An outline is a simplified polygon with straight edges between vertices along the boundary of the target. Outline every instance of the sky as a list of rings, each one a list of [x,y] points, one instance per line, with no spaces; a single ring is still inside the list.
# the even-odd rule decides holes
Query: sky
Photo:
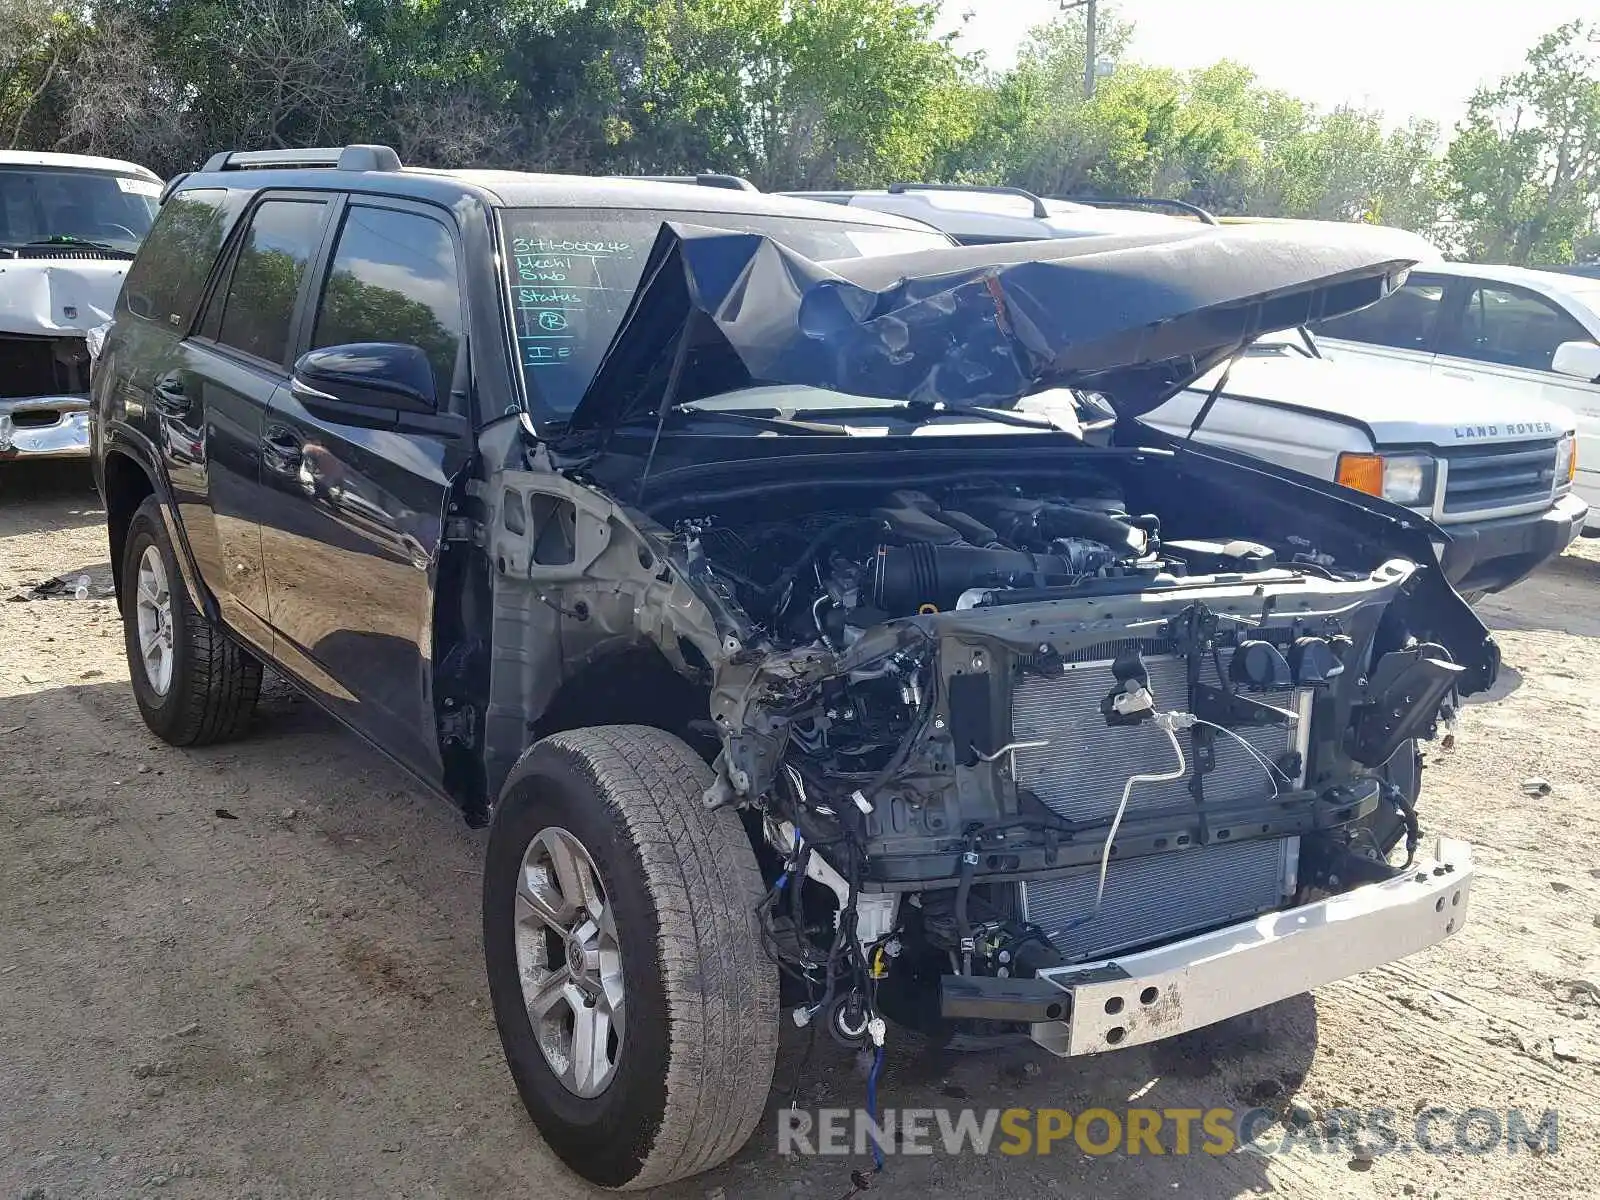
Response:
[[[1130,57],[1146,63],[1184,68],[1206,65],[1227,56],[1251,66],[1266,86],[1287,90],[1324,108],[1347,104],[1384,110],[1390,125],[1403,124],[1409,116],[1431,118],[1449,130],[1462,115],[1472,90],[1519,68],[1527,50],[1543,34],[1576,17],[1600,15],[1594,0],[1342,0],[1313,4],[1298,0],[1120,0],[1115,6],[1120,17],[1137,25]],[[946,29],[956,28],[963,11],[976,13],[964,28],[962,48],[985,51],[992,67],[1009,66],[1028,29],[1059,12],[1059,0],[944,0]]]

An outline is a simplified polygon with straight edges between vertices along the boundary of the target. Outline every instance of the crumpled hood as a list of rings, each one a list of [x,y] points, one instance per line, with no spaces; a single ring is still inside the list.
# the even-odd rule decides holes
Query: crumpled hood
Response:
[[[1576,428],[1572,412],[1556,404],[1504,393],[1482,384],[1347,358],[1335,360],[1310,358],[1293,354],[1247,356],[1232,367],[1224,394],[1233,397],[1262,400],[1273,405],[1347,418],[1366,427],[1377,446],[1482,444],[1491,441],[1550,440]],[[1209,391],[1219,373],[1215,371],[1193,384],[1195,392]],[[1160,425],[1163,414],[1158,409],[1149,418]]]
[[[0,332],[44,335],[83,332],[109,321],[130,262],[122,260],[92,260],[0,259]]]
[[[1331,227],[1318,238],[1253,225],[951,249],[819,264],[769,238],[670,223],[663,225],[627,314],[568,426],[574,430],[598,430],[655,413],[669,384],[678,403],[764,383],[815,386],[859,396],[965,406],[1007,407],[1047,387],[1076,387],[1102,392],[1123,416],[1136,416],[1162,403],[1259,335],[1356,310],[1388,296],[1416,260],[1381,228]]]

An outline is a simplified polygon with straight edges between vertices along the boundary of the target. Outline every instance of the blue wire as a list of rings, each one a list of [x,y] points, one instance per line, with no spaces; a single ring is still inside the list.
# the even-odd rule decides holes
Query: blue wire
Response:
[[[774,890],[781,891],[787,886],[790,877],[794,872],[794,867],[788,866],[780,877]],[[804,841],[803,835],[796,830],[793,852],[797,860]]]
[[[884,1059],[884,1051],[882,1047],[877,1047],[875,1054],[873,1066],[869,1074],[867,1086],[867,1104],[869,1117],[875,1128],[878,1124],[876,1086]],[[877,1139],[872,1138],[872,1151],[876,1170],[880,1172],[884,1169],[884,1159],[881,1147]]]

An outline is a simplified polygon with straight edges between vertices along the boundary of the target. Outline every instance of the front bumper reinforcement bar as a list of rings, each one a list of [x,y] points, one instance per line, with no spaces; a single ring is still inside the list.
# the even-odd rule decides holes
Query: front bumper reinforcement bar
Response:
[[[1061,990],[1068,1002],[1065,1019],[1032,1023],[1032,1040],[1059,1057],[1087,1055],[1155,1041],[1222,1021],[1415,953],[1445,940],[1464,926],[1473,870],[1469,844],[1440,838],[1433,859],[1416,863],[1404,874],[1313,903],[1277,912],[1153,949],[1096,962],[1044,969],[1038,976]]]

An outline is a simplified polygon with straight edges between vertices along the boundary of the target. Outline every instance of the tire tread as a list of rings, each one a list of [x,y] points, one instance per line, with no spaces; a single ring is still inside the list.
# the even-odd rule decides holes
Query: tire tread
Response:
[[[658,949],[669,1013],[670,1041],[666,1113],[638,1175],[624,1186],[629,1190],[655,1186],[707,1170],[737,1152],[759,1123],[768,1097],[778,1045],[776,973],[762,951],[754,914],[764,889],[741,822],[732,810],[707,811],[700,798],[711,777],[706,765],[684,742],[658,729],[642,726],[607,726],[558,733],[538,744],[578,764],[613,810],[643,863],[660,922]]]
[[[172,687],[177,690],[176,711],[159,725],[147,712],[147,722],[169,745],[202,746],[239,738],[250,725],[261,688],[263,664],[212,623],[193,603],[179,571],[158,500],[152,495],[141,504],[130,524],[123,577],[125,587],[136,588],[139,547],[144,544],[143,527],[150,528],[150,539],[165,559],[173,601],[176,630],[183,640],[182,669],[174,672]],[[129,672],[143,669],[130,651]]]

